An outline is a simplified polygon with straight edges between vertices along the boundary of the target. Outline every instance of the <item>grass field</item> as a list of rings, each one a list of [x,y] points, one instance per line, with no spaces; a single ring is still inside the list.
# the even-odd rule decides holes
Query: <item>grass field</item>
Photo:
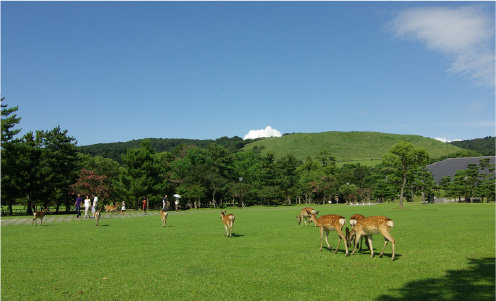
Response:
[[[232,239],[225,238],[219,210],[207,209],[192,210],[170,215],[166,227],[161,227],[160,216],[155,213],[124,218],[103,218],[97,228],[93,220],[56,221],[54,216],[46,216],[43,226],[33,226],[29,224],[5,225],[1,226],[1,300],[495,300],[495,204],[422,204],[405,203],[405,209],[399,211],[397,203],[371,206],[320,205],[314,206],[322,214],[341,214],[348,220],[353,213],[360,213],[366,216],[384,215],[395,220],[395,225],[391,232],[396,240],[396,260],[391,262],[391,245],[387,246],[384,258],[371,258],[368,250],[345,258],[343,243],[337,255],[325,248],[319,253],[320,239],[319,230],[313,226],[298,226],[295,217],[304,206],[258,207],[227,210],[236,216]],[[374,248],[378,254],[382,250],[383,240],[382,236],[374,236]],[[338,240],[336,232],[331,232],[328,240],[334,248]]]

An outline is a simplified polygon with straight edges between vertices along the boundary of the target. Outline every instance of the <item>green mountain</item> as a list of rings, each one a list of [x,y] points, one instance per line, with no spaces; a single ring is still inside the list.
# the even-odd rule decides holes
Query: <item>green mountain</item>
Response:
[[[480,153],[485,156],[494,156],[496,147],[496,138],[488,136],[484,138],[479,138],[470,140],[456,141],[451,142],[451,144],[459,147],[464,149],[476,151]]]
[[[418,147],[424,148],[432,158],[437,158],[462,150],[459,147],[430,138],[414,135],[404,135],[373,132],[334,132],[310,133],[300,133],[288,134],[281,137],[265,138],[248,144],[242,149],[260,151],[262,154],[270,151],[274,152],[277,159],[288,154],[293,154],[297,159],[304,160],[310,156],[313,160],[318,156],[320,151],[330,151],[332,156],[336,157],[338,164],[351,163],[358,163],[369,166],[381,163],[383,155],[395,144],[402,141],[409,142]]]

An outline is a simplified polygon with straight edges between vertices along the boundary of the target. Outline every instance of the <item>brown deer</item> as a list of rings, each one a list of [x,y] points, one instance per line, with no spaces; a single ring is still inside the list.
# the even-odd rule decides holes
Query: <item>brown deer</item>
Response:
[[[351,255],[355,253],[358,242],[362,236],[366,236],[368,240],[369,244],[369,248],[371,252],[371,258],[374,254],[372,243],[372,235],[379,233],[384,236],[385,240],[384,246],[380,256],[382,258],[385,248],[389,241],[393,242],[392,243],[392,261],[395,257],[395,240],[389,233],[394,224],[393,220],[390,219],[384,216],[372,216],[358,221],[347,236],[346,238],[348,243],[354,240],[355,244],[353,251]]]
[[[117,211],[118,205],[118,204],[116,201],[113,206],[105,206],[105,213],[107,213]]]
[[[99,210],[95,212],[95,216],[96,226],[99,226],[99,222],[101,214],[101,210]]]
[[[162,227],[165,227],[166,225],[167,218],[168,216],[168,212],[163,210],[161,210],[161,215]]]
[[[352,215],[349,222],[352,227],[356,225],[356,223],[360,220],[365,219],[365,216],[364,216],[360,214],[355,214],[353,215]],[[363,244],[363,240],[364,236],[362,236],[362,237],[360,240],[360,244],[359,251],[363,250],[362,249]],[[347,226],[346,228],[346,237],[348,237],[350,232]],[[370,249],[368,243],[366,235],[365,237],[365,242],[366,246]],[[351,247],[351,244],[349,243],[353,243],[354,245],[354,241],[352,241],[348,242],[348,239],[347,241],[348,247]]]
[[[221,211],[220,216],[222,220],[225,227],[227,237],[231,237],[232,235],[232,230],[233,224],[235,220],[235,216],[233,214],[229,214],[225,215],[226,211]]]
[[[346,256],[348,256],[348,250],[346,242],[346,238],[342,231],[342,227],[346,224],[346,220],[343,216],[331,214],[322,216],[317,219],[315,214],[308,212],[310,216],[309,220],[315,223],[316,227],[319,227],[321,236],[321,242],[320,251],[322,251],[323,239],[323,232],[326,232],[325,240],[328,246],[329,250],[333,250],[332,249],[328,242],[328,236],[330,231],[336,231],[339,236],[339,241],[334,253],[336,254],[342,240],[345,240],[345,246]]]
[[[298,222],[298,225],[300,225],[302,219],[307,227],[307,220],[310,224],[311,221],[309,221],[310,216],[308,213],[308,212],[312,213],[316,215],[319,213],[312,208],[308,207],[306,208],[305,208],[300,211],[300,215],[296,217]]]
[[[37,211],[33,212],[33,215],[34,217],[32,221],[32,226],[34,221],[34,224],[35,222],[37,227],[37,219],[40,219],[40,225],[42,225],[42,223],[43,219],[47,212],[50,213],[47,208],[42,211]]]

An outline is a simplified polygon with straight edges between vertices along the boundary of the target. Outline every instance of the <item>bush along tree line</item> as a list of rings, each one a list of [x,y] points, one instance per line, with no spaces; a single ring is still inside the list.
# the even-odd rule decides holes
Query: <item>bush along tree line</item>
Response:
[[[317,157],[300,161],[290,154],[278,159],[273,152],[242,151],[238,148],[227,147],[213,142],[202,148],[189,144],[179,144],[171,151],[157,152],[149,140],[144,140],[139,147],[128,149],[121,157],[122,164],[113,159],[81,153],[78,149],[76,139],[58,127],[50,131],[29,132],[20,138],[15,138],[20,130],[14,128],[21,120],[16,115],[17,107],[9,108],[2,103],[2,204],[10,214],[14,204],[23,205],[29,215],[37,207],[55,207],[55,212],[64,211],[69,212],[73,206],[76,194],[98,195],[101,206],[126,201],[127,207],[138,209],[141,202],[145,197],[150,207],[161,208],[163,195],[168,195],[172,204],[174,194],[181,194],[180,207],[187,208],[291,204],[300,203],[361,203],[398,201],[402,208],[404,199],[411,202],[416,194],[426,201],[429,196],[444,190],[448,195],[469,201],[478,196],[487,200],[494,199],[494,164],[484,161],[478,166],[469,166],[467,170],[459,171],[453,180],[444,178],[440,185],[436,185],[431,174],[425,167],[430,161],[428,153],[423,149],[406,142],[397,143],[384,155],[383,162],[373,167],[368,167],[357,164],[346,164],[341,167],[336,167],[336,158],[328,151],[321,151]]]

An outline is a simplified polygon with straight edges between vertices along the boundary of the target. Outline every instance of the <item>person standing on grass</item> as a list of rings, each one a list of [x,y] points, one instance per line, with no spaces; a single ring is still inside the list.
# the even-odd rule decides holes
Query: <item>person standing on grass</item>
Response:
[[[83,200],[80,193],[79,195],[78,193],[75,204],[76,218],[79,218],[81,214],[81,210],[80,208],[82,204]]]
[[[146,213],[147,201],[145,198],[143,201],[143,215],[147,214]]]
[[[88,212],[91,204],[91,200],[90,200],[89,196],[86,196],[85,201],[84,199],[85,213],[84,219],[89,218],[89,216]]]
[[[94,197],[93,201],[92,210],[93,218],[95,218],[95,214],[97,210],[98,198],[95,194]]]
[[[125,206],[125,201],[122,201],[121,214],[122,216],[123,211],[126,216],[125,209],[126,211]]]
[[[178,210],[179,200],[180,199],[176,198],[175,203],[175,212],[178,213]]]
[[[167,211],[167,205],[168,201],[167,200],[167,195],[165,195],[163,199],[163,202],[162,211]]]

